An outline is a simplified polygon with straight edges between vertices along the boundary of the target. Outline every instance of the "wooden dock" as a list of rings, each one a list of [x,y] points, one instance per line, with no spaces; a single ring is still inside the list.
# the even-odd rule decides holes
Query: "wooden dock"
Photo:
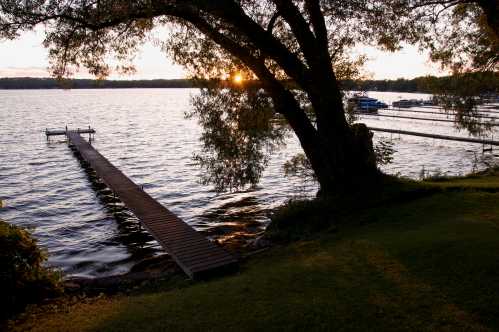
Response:
[[[438,139],[474,143],[493,146],[499,146],[499,142],[491,139],[487,139],[464,137],[442,135],[427,133],[409,131],[403,130],[383,128],[372,127],[368,127],[369,130],[374,131],[384,132],[391,133],[406,135],[422,137]]]
[[[52,130],[46,129],[45,132],[47,138],[51,136],[66,135],[67,135],[68,131],[67,127],[66,129],[60,130]],[[89,127],[88,129],[83,129],[79,128],[71,131],[82,134],[95,134],[95,130]]]
[[[63,131],[69,141],[84,160],[88,162],[102,180],[137,217],[147,230],[170,255],[188,276],[194,279],[201,279],[216,274],[237,269],[237,260],[222,248],[216,245],[195,230],[154,199],[113,165],[83,138],[78,131]],[[47,131],[47,136],[51,134],[56,135],[52,132]]]
[[[361,116],[382,117],[406,119],[425,121],[440,122],[454,123],[457,121],[453,120],[447,119],[425,118],[408,116],[392,115],[385,114],[369,113],[355,112],[354,114]],[[494,122],[490,123],[486,124],[493,127],[499,126],[499,124]]]
[[[499,109],[495,108],[497,106],[489,105],[478,105],[481,107],[477,110],[480,112],[485,113],[490,113],[499,114]],[[421,108],[434,109],[443,109],[443,107],[441,106],[431,106],[428,105],[424,106],[417,106]]]
[[[423,111],[419,110],[403,109],[388,108],[386,109],[381,109],[378,111],[383,111],[400,112],[404,113],[405,112],[420,114],[430,114],[441,115],[449,117],[455,116],[456,112],[451,111],[447,112],[443,110],[441,111]],[[499,120],[499,117],[489,116],[479,112],[477,114],[473,114],[467,115],[470,117],[481,118],[486,119]]]

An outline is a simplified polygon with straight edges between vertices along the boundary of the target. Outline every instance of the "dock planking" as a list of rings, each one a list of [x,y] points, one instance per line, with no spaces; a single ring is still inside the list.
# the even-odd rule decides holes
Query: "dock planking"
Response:
[[[46,136],[48,137],[52,136],[65,135],[68,131],[67,127],[65,130],[52,130],[46,129],[45,132]],[[95,130],[91,128],[86,129],[82,129],[78,128],[78,129],[72,131],[82,134],[95,134]]]
[[[440,122],[455,123],[455,120],[447,119],[425,118],[409,116],[392,115],[388,114],[369,113],[355,112],[354,114],[362,116],[381,117],[383,117],[405,119],[424,121]],[[499,124],[492,121],[487,123],[487,125],[494,127],[495,127],[499,126]]]
[[[390,133],[413,136],[438,139],[445,140],[458,141],[462,142],[483,144],[484,145],[499,146],[499,141],[491,140],[493,139],[480,138],[464,137],[443,135],[428,133],[416,132],[404,130],[386,128],[368,127],[369,130]]]
[[[200,279],[223,272],[237,269],[237,260],[222,248],[214,244],[154,199],[113,165],[80,135],[81,131],[64,131],[65,135],[81,156],[94,170],[102,180],[136,216],[147,230],[170,255],[188,276],[194,279]]]
[[[404,113],[423,114],[427,114],[442,115],[448,117],[456,116],[457,115],[455,111],[447,111],[443,109],[440,111],[427,111],[423,110],[407,109],[391,108],[387,108],[385,109],[380,109],[381,111],[398,112]],[[487,116],[489,115],[482,113],[478,112],[475,114],[471,114],[465,115],[471,118],[488,119],[495,120],[499,120],[499,117],[491,116]]]

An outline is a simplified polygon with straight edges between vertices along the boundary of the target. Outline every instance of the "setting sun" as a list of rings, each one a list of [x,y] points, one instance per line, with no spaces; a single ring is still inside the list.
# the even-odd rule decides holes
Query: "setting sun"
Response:
[[[238,84],[242,83],[243,79],[243,76],[242,75],[238,73],[239,74],[235,74],[233,78],[233,82],[237,84]]]

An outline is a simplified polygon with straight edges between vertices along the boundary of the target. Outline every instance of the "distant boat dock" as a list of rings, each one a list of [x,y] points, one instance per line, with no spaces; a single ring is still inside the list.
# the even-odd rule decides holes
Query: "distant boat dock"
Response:
[[[418,132],[403,130],[384,128],[368,127],[369,130],[390,133],[405,135],[422,137],[438,139],[464,142],[482,144],[482,145],[499,146],[499,142],[491,139],[487,139],[466,137],[452,136],[435,134]]]
[[[422,121],[443,122],[451,123],[455,123],[455,121],[453,120],[448,119],[426,118],[410,116],[405,116],[388,114],[368,113],[356,112],[355,115],[365,116],[376,117],[384,117],[393,118],[406,119]],[[491,123],[487,123],[490,127],[495,127],[499,126],[499,123],[489,122]],[[477,118],[481,118],[479,117],[474,117]],[[498,118],[494,118],[492,119],[496,119]]]
[[[71,130],[45,130],[47,140],[50,136],[65,135],[83,160],[88,163],[102,180],[136,216],[148,231],[171,256],[187,275],[194,279],[200,279],[223,272],[236,270],[237,266],[237,260],[222,248],[214,244],[154,199],[113,165],[84,139],[80,134],[89,134],[89,139],[91,143],[91,135],[96,133],[92,128]]]

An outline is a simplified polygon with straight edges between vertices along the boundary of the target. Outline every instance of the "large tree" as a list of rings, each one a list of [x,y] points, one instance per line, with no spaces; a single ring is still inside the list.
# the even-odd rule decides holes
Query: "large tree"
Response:
[[[111,69],[105,62],[112,56],[121,61],[120,70],[131,70],[130,59],[155,26],[169,26],[163,46],[173,59],[190,70],[193,75],[203,79],[217,79],[242,75],[247,79],[258,80],[258,85],[243,90],[209,87],[195,102],[195,112],[206,129],[203,138],[207,149],[215,155],[212,159],[199,155],[200,163],[212,171],[208,181],[217,183],[220,188],[254,183],[261,172],[262,149],[273,147],[272,141],[283,136],[275,126],[277,117],[283,119],[298,139],[324,194],[355,188],[357,184],[367,185],[378,175],[370,132],[363,124],[350,125],[345,117],[339,78],[353,75],[360,61],[350,59],[348,51],[360,44],[372,44],[387,50],[397,50],[402,42],[414,43],[425,40],[432,22],[427,10],[434,2],[394,0],[390,1],[374,0],[262,0],[258,1],[240,0],[158,0],[131,1],[125,0],[34,0],[30,1],[0,0],[0,37],[14,38],[22,31],[44,23],[47,31],[45,45],[49,47],[52,70],[56,76],[66,76],[81,64],[96,76],[106,76]],[[271,116],[269,109],[277,115]]]

